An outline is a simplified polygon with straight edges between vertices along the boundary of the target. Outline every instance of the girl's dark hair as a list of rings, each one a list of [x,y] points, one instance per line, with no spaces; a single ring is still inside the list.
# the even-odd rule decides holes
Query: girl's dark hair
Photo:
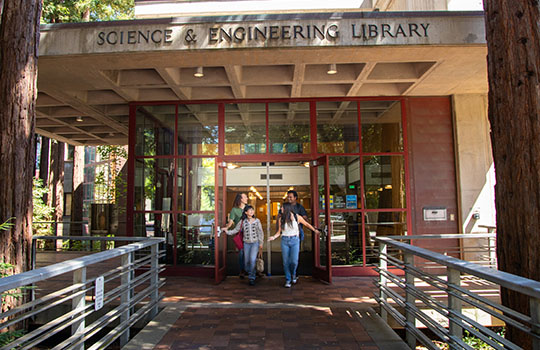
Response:
[[[243,211],[241,219],[247,219],[247,214],[246,214],[249,209],[254,209],[254,207],[250,205],[246,205],[243,210]]]
[[[288,202],[285,202],[282,207],[281,224],[282,229],[284,228],[285,224],[286,223],[290,225],[292,224],[291,213],[295,214],[294,213],[292,204]]]
[[[242,199],[242,195],[245,193],[238,193],[235,198],[233,203],[233,207],[240,207]]]

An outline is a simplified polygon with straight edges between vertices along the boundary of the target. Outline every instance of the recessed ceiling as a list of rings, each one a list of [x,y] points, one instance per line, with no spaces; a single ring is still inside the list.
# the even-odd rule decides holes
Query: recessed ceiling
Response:
[[[128,137],[129,102],[189,101],[198,100],[287,99],[323,97],[416,96],[447,96],[452,94],[487,93],[486,46],[411,46],[407,47],[304,48],[292,49],[198,50],[187,52],[122,53],[68,56],[41,56],[39,62],[37,113],[37,133],[63,141],[79,145],[112,144],[126,144]],[[209,106],[189,105],[178,110],[202,118],[217,118],[217,105]],[[240,112],[239,118],[245,122],[246,115],[253,115],[258,107],[264,112],[264,104],[257,103]],[[298,121],[306,115],[295,109],[284,118]],[[336,63],[337,74],[326,74],[330,63]],[[204,76],[198,79],[193,74],[198,66],[203,67]],[[346,111],[347,103],[333,102],[339,104],[342,111]],[[209,109],[209,115],[202,117],[201,109]],[[82,122],[75,121],[80,115]]]

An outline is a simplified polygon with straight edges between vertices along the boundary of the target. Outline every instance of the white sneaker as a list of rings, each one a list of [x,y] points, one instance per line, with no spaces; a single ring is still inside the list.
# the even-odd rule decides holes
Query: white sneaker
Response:
[[[287,281],[286,282],[284,286],[286,288],[291,288],[291,282]]]
[[[292,279],[292,284],[296,284],[298,281],[298,277],[296,277]]]

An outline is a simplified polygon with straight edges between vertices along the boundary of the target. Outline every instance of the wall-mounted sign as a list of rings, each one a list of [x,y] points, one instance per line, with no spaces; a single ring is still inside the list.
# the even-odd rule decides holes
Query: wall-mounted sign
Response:
[[[357,195],[347,195],[346,198],[346,208],[349,209],[357,209]]]
[[[423,208],[423,215],[424,221],[446,221],[447,219],[447,209],[444,207],[427,207]]]
[[[485,44],[485,29],[483,13],[474,13],[470,15],[443,16],[434,14],[422,16],[400,16],[392,17],[387,14],[354,14],[348,13],[347,18],[336,16],[315,18],[307,14],[293,20],[275,18],[269,19],[268,15],[242,17],[239,21],[228,19],[218,22],[213,18],[209,17],[206,22],[194,23],[180,19],[166,24],[154,24],[138,21],[127,21],[112,25],[80,25],[75,28],[66,28],[50,25],[41,27],[40,55],[85,54],[101,52],[123,52],[207,49],[229,49],[283,47],[367,46],[402,45],[456,45]]]
[[[95,291],[94,299],[95,301],[94,305],[95,311],[99,310],[103,307],[104,289],[104,276],[100,276],[96,278],[94,291]]]

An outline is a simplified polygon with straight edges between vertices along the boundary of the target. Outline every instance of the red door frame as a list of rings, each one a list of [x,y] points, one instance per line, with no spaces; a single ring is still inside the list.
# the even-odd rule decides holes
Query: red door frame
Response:
[[[218,158],[215,165],[216,170],[215,185],[216,190],[215,205],[215,230],[214,234],[215,250],[215,282],[218,283],[222,282],[226,278],[227,272],[227,235],[220,232],[221,228],[226,224],[226,169],[219,160]],[[222,183],[220,188],[219,181],[220,174]],[[221,261],[223,265],[219,265]]]
[[[314,262],[312,270],[313,277],[314,277],[326,283],[332,283],[332,270],[331,245],[332,227],[330,213],[330,192],[329,179],[328,156],[326,155],[315,159],[316,164],[312,168],[312,180],[316,181],[311,183],[313,189],[312,196],[314,195],[312,201],[315,212],[313,220],[318,220],[319,216],[319,195],[318,190],[319,186],[318,177],[318,168],[322,166],[323,167],[324,185],[324,208],[326,243],[326,247],[325,265],[321,265],[320,257],[320,233],[316,231],[312,234],[313,246],[313,250]]]
[[[175,165],[175,172],[178,168],[176,163],[179,159],[202,158],[216,158],[216,170],[219,162],[228,162],[251,161],[261,162],[270,161],[305,161],[309,159],[313,160],[323,156],[359,156],[361,160],[363,156],[378,155],[399,155],[404,157],[404,163],[406,194],[406,209],[396,209],[391,211],[403,211],[407,213],[407,230],[410,235],[412,227],[411,216],[411,211],[408,145],[407,118],[407,98],[399,96],[388,96],[386,97],[310,98],[292,99],[212,100],[186,101],[166,101],[134,102],[130,103],[129,131],[129,139],[127,211],[126,220],[127,225],[126,236],[134,236],[134,213],[146,213],[146,211],[134,211],[134,200],[135,158],[172,158]],[[317,147],[317,128],[316,103],[329,101],[356,101],[358,106],[359,124],[359,153],[319,154]],[[271,154],[269,147],[269,137],[268,104],[278,102],[310,102],[310,116],[311,154]],[[225,155],[225,103],[266,103],[266,153],[249,155]],[[362,153],[360,105],[361,101],[399,101],[401,105],[403,152],[377,153]],[[178,105],[213,104],[218,105],[218,155],[181,156],[177,155]],[[146,105],[165,105],[174,104],[176,109],[174,154],[165,156],[135,156],[136,130],[136,114],[137,106]],[[171,273],[204,276],[213,275],[217,282],[223,275],[223,268],[219,269],[215,266],[195,267],[174,265],[166,267]],[[364,266],[336,266],[332,268],[334,275],[372,275],[375,271],[364,264]],[[176,230],[177,216],[181,213],[196,213],[192,211],[176,211],[177,201],[174,200],[171,214],[173,218],[173,235],[176,241]],[[215,239],[217,260],[218,247],[223,240],[223,234],[219,239]],[[318,217],[318,209],[315,204],[313,208],[314,219]],[[370,211],[389,211],[387,210],[368,210],[363,207],[357,211],[365,212]],[[327,204],[324,209],[331,212],[338,211],[331,210]],[[331,259],[331,250],[328,250],[327,259]],[[366,229],[362,220],[362,232]],[[162,213],[162,211],[147,211],[155,213]],[[313,199],[312,204],[318,197],[318,193]],[[363,242],[364,257],[365,255],[365,242]],[[318,243],[314,241],[314,250]],[[219,215],[215,208],[215,216]],[[176,248],[173,253],[176,257]]]

